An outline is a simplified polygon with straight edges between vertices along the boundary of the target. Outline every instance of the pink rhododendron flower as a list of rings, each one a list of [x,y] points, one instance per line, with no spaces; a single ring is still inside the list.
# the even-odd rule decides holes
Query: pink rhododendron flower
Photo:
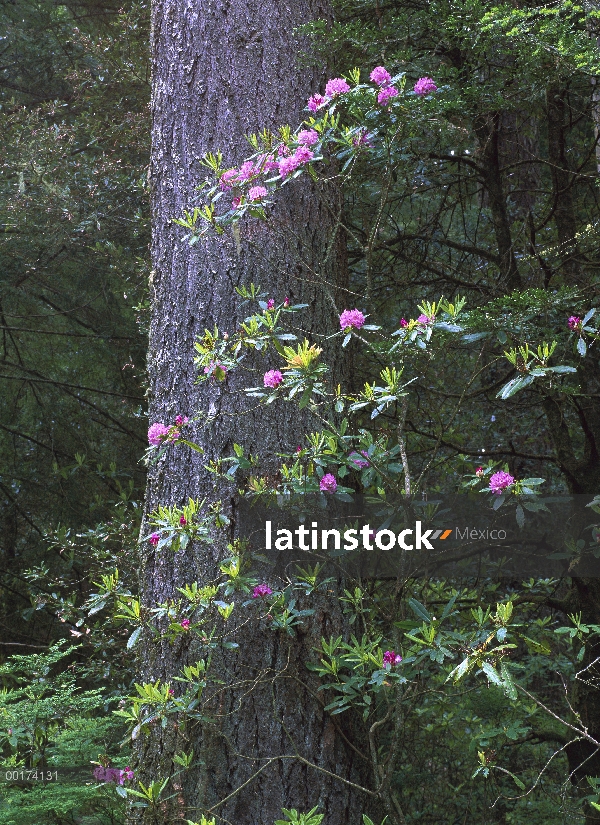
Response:
[[[248,193],[248,201],[256,201],[261,199],[267,196],[268,192],[265,186],[260,185],[258,186],[251,187]]]
[[[429,94],[435,92],[438,88],[432,79],[428,77],[421,77],[416,83],[413,90],[416,94],[421,96]]]
[[[334,475],[330,473],[323,476],[320,482],[320,491],[330,493],[335,493],[337,489],[337,481]]]
[[[153,446],[159,446],[169,434],[169,428],[159,421],[150,426],[148,433],[148,441]]]
[[[358,147],[365,146],[370,147],[373,145],[370,139],[367,129],[361,129],[356,136],[352,138],[352,142],[353,146]]]
[[[298,163],[305,163],[309,161],[314,157],[314,153],[306,146],[299,146],[293,156]]]
[[[568,325],[569,329],[573,331],[580,327],[581,323],[581,319],[577,316],[571,316],[568,320]]]
[[[399,324],[401,328],[405,328],[408,327],[408,323],[405,318],[401,318],[400,323],[401,324]]]
[[[365,460],[361,458],[360,453],[354,452],[350,454],[349,459],[358,469],[363,469],[369,466],[369,461]],[[364,450],[363,453],[364,456]]]
[[[219,180],[219,185],[222,190],[227,191],[232,188],[232,184],[236,182],[238,174],[238,170],[234,168],[226,171],[222,174]]]
[[[383,657],[383,661],[384,665],[388,665],[392,666],[400,664],[402,660],[401,656],[396,654],[395,651],[385,651]]]
[[[125,779],[130,780],[134,779],[134,772],[131,768],[131,767],[127,766],[122,772],[122,775],[123,773]]]
[[[319,141],[319,136],[315,129],[311,129],[309,130],[301,130],[297,136],[297,140],[299,144],[307,146],[311,146],[315,145]]]
[[[328,103],[328,99],[320,94],[315,94],[309,98],[307,105],[308,109],[314,114],[318,109],[322,107]]]
[[[353,309],[351,310],[344,310],[340,316],[340,327],[344,330],[351,328],[360,329],[364,324],[366,319],[362,312],[357,309]]]
[[[426,325],[434,322],[435,320],[435,316],[430,317],[424,314],[420,314],[417,319],[417,322],[421,324]]]
[[[179,523],[182,526],[186,526],[187,524],[188,523],[186,517],[182,515],[180,518]]]
[[[288,297],[286,296],[284,300],[283,306],[286,308],[290,306],[290,301]]]
[[[275,300],[271,298],[267,300],[267,309],[270,310],[274,309],[275,305]]]
[[[387,70],[383,66],[379,66],[374,68],[370,75],[370,80],[375,83],[379,86],[387,86],[391,81],[391,76]]]
[[[387,86],[380,90],[377,97],[377,101],[380,105],[385,106],[389,104],[390,100],[398,95],[398,91],[395,87],[391,86]]]
[[[484,473],[484,468],[480,466],[475,471],[475,475],[480,478],[484,476],[485,472]]]
[[[325,92],[325,96],[331,97],[348,92],[350,89],[349,85],[346,80],[339,78],[333,78],[328,81],[326,85]]]
[[[175,417],[174,422],[178,427],[184,426],[188,424],[189,420],[189,416],[183,416],[179,414]]]
[[[270,155],[263,155],[258,158],[257,164],[257,171],[264,172],[275,170],[278,168],[278,164],[276,160]]]
[[[150,544],[155,547],[157,546],[160,540],[160,537],[158,533],[154,533],[150,536],[149,540]]]
[[[297,169],[301,162],[294,156],[284,157],[278,164],[279,169],[279,173],[281,177],[287,177],[293,173]]]
[[[241,166],[239,170],[238,177],[239,181],[242,182],[247,181],[258,173],[252,161],[245,161]]]
[[[257,598],[264,598],[264,597],[272,594],[272,589],[266,584],[259,584],[253,589],[252,598],[256,599]]]
[[[232,208],[236,209],[240,206],[241,202],[241,197],[235,197],[232,201]]]
[[[278,370],[270,370],[264,374],[263,382],[265,387],[276,388],[282,383],[283,379],[283,374]]]
[[[507,488],[514,484],[515,478],[507,472],[500,471],[493,474],[490,478],[489,488],[494,495],[499,495]]]
[[[186,618],[181,621],[181,626],[184,630],[188,630],[191,624],[190,620]]]

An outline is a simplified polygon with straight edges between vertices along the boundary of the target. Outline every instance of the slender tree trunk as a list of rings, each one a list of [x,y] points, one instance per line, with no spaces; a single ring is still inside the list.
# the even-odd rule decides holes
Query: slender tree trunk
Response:
[[[554,219],[559,245],[559,255],[562,260],[562,266],[565,280],[571,284],[577,283],[580,272],[579,252],[576,239],[577,231],[577,224],[573,194],[574,176],[570,169],[566,153],[565,119],[566,105],[565,99],[566,93],[555,84],[549,84],[546,95],[547,117],[548,155],[552,174]]]
[[[299,0],[265,5],[257,0],[155,0],[152,15],[153,115],[151,178],[153,221],[152,318],[149,349],[150,421],[171,422],[177,413],[210,412],[211,424],[196,424],[191,437],[205,449],[203,457],[181,446],[170,450],[151,472],[147,490],[146,513],[160,504],[182,504],[190,497],[214,501],[217,494],[205,465],[209,459],[230,455],[235,441],[256,455],[267,456],[300,444],[310,422],[290,404],[256,408],[239,391],[249,378],[232,371],[225,382],[195,384],[194,341],[207,327],[232,332],[247,312],[240,313],[234,287],[254,281],[279,302],[286,297],[309,304],[300,332],[318,344],[339,325],[335,311],[346,276],[344,241],[335,230],[341,202],[334,186],[321,193],[307,176],[283,188],[270,226],[251,220],[241,226],[239,237],[214,238],[190,248],[172,220],[194,201],[194,190],[204,175],[198,161],[206,151],[219,149],[232,166],[250,152],[243,133],[300,121],[307,97],[318,90],[323,75],[294,61],[301,45],[293,36],[297,25],[330,14],[324,0]],[[173,755],[194,748],[197,766],[165,789],[169,800],[153,810],[130,809],[130,822],[175,822],[198,819],[203,811],[238,825],[273,822],[283,806],[306,810],[319,804],[328,825],[359,823],[369,798],[348,783],[368,781],[368,763],[348,743],[352,731],[344,734],[324,710],[318,682],[304,666],[322,636],[343,633],[341,607],[332,599],[313,602],[317,612],[293,639],[251,622],[238,635],[239,651],[216,652],[211,673],[224,682],[207,688],[209,720],[191,728],[157,726],[137,740],[138,773],[143,782],[165,777],[174,772]],[[157,552],[144,544],[140,586],[144,610],[177,597],[177,586],[215,578],[222,546],[197,546],[180,553]],[[185,664],[197,661],[203,653],[189,638],[175,644],[146,637],[140,642],[139,681],[173,681]],[[254,363],[260,373],[281,363],[274,354]],[[332,383],[341,379],[341,367],[330,352]]]
[[[521,288],[521,281],[514,250],[500,163],[499,140],[500,116],[496,113],[477,117],[474,122],[474,128],[480,148],[481,164],[483,179],[493,223],[501,266],[501,273],[506,289],[510,291]]]

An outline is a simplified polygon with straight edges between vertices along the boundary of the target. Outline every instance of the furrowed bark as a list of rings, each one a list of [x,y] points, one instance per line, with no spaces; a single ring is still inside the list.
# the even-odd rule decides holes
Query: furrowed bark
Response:
[[[301,444],[311,422],[291,404],[257,408],[240,390],[249,384],[248,375],[229,374],[226,381],[195,384],[194,341],[206,328],[232,332],[247,312],[238,308],[234,287],[254,281],[279,302],[286,297],[309,305],[297,333],[326,348],[332,384],[342,379],[342,365],[322,337],[340,328],[334,304],[342,305],[346,275],[344,237],[333,235],[341,200],[334,185],[320,191],[307,176],[283,188],[269,226],[252,220],[241,224],[239,237],[212,238],[191,248],[172,221],[194,202],[194,190],[204,175],[198,162],[205,152],[221,150],[230,167],[252,152],[243,133],[300,122],[307,97],[318,90],[324,75],[295,61],[302,44],[294,38],[294,27],[319,17],[330,17],[325,1],[309,0],[265,6],[257,0],[204,0],[155,0],[152,21],[153,99],[151,183],[153,220],[152,316],[149,351],[150,421],[171,422],[177,413],[190,415],[200,409],[211,413],[211,423],[194,426],[190,437],[205,449],[203,457],[181,446],[170,450],[151,471],[147,489],[146,514],[160,504],[184,504],[189,497],[211,501],[218,497],[205,463],[231,454],[234,441],[276,464],[275,453]],[[238,825],[273,821],[285,806],[305,811],[319,804],[328,825],[359,823],[370,797],[352,786],[369,776],[369,766],[349,745],[324,709],[318,682],[304,666],[322,636],[343,633],[342,612],[335,595],[313,600],[315,614],[293,639],[251,622],[238,635],[239,651],[216,652],[211,672],[225,684],[209,686],[207,714],[212,719],[192,727],[157,727],[137,740],[138,775],[145,783],[174,773],[173,755],[193,748],[200,765],[177,778],[165,791],[166,801],[153,809],[130,809],[129,823],[172,822],[199,819],[201,812]],[[139,583],[144,611],[177,596],[177,587],[214,578],[223,549],[220,545],[195,547],[179,553],[157,552],[145,543]],[[195,663],[202,653],[188,637],[175,644],[145,636],[140,645],[138,681],[172,681],[186,663]],[[274,353],[253,363],[259,374],[282,363]]]

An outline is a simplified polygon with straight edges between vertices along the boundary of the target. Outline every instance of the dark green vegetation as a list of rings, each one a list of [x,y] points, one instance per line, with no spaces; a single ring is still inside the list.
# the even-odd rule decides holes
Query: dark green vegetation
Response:
[[[147,8],[23,3],[3,3],[0,83],[3,153],[0,186],[0,332],[0,541],[1,681],[10,691],[0,702],[0,743],[5,764],[86,764],[102,756],[124,768],[128,755],[117,747],[124,732],[111,720],[115,697],[128,696],[135,675],[125,656],[128,630],[111,621],[112,599],[92,598],[95,583],[118,567],[121,583],[105,579],[103,593],[134,590],[138,501],[144,480],[138,461],[144,447],[144,325],[148,263],[146,168],[148,148]],[[353,305],[368,309],[374,321],[392,329],[424,299],[466,297],[476,349],[462,344],[415,355],[410,367],[422,376],[401,416],[388,412],[363,424],[380,440],[405,438],[415,492],[451,489],[486,456],[507,463],[515,477],[544,476],[547,490],[600,493],[600,372],[596,345],[582,362],[566,329],[567,318],[598,305],[598,226],[599,22],[595,11],[566,2],[546,6],[468,2],[337,3],[337,24],[313,27],[336,74],[383,64],[393,73],[406,70],[410,84],[423,75],[434,77],[441,93],[419,109],[407,109],[393,163],[356,167],[348,186],[345,218]],[[404,652],[410,685],[378,740],[380,761],[395,748],[389,784],[395,800],[391,821],[438,823],[576,824],[597,822],[599,762],[588,741],[572,742],[573,731],[500,683],[488,687],[482,678],[449,686],[444,648],[472,655],[488,634],[511,623],[494,613],[495,603],[512,597],[521,627],[514,678],[564,720],[600,738],[597,644],[600,609],[599,582],[574,578],[559,584],[512,585],[506,591],[487,581],[460,593],[441,630],[435,619],[451,595],[451,587],[411,582],[403,596],[376,591],[347,594],[347,612],[371,640],[379,633]],[[113,790],[64,784],[49,792],[11,790],[0,823],[28,825],[117,822],[123,817]],[[508,347],[559,340],[558,363],[574,363],[580,373],[551,384],[537,381],[503,402],[496,393],[518,373],[502,355]],[[329,657],[359,699],[336,720],[359,719],[368,704],[372,724],[386,718],[386,702],[356,665],[357,650]],[[356,358],[356,388],[376,377],[375,360]],[[431,628],[439,632],[436,643],[420,654],[402,634],[426,636]],[[59,638],[79,646],[63,656],[56,647],[34,657]],[[574,687],[576,670],[588,667],[592,678]],[[577,790],[568,777],[587,757]],[[268,290],[268,272],[255,277]]]
[[[107,698],[130,681],[123,658],[124,641],[117,632],[96,635],[97,620],[83,623],[83,604],[98,576],[117,565],[127,577],[139,522],[133,502],[141,496],[145,476],[138,462],[145,444],[144,380],[148,218],[146,179],[148,145],[147,8],[89,3],[57,4],[43,1],[0,4],[0,131],[1,137],[0,220],[0,661],[2,685],[12,690],[0,709],[0,739],[3,765],[87,765],[100,754],[117,752],[121,732],[111,719]],[[8,810],[0,809],[0,822],[78,822],[83,813],[107,807],[91,788],[60,785],[31,795],[11,792]],[[69,653],[36,660],[58,638],[77,645]],[[74,684],[85,690],[98,687],[105,680],[101,696],[74,695]],[[27,688],[35,672],[43,682],[28,692]],[[25,657],[15,664],[1,664],[15,653]],[[113,821],[114,812],[97,821]]]

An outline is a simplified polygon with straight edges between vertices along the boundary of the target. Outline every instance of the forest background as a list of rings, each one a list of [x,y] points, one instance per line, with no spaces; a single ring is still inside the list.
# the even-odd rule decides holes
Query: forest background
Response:
[[[130,783],[122,785],[91,769],[136,768],[124,719],[113,714],[134,690],[136,634],[126,610],[136,592],[148,428],[145,365],[149,316],[149,8],[142,4],[24,2],[1,4],[0,117],[2,121],[0,358],[0,674],[4,690],[0,706],[0,742],[5,767],[65,768],[64,780],[42,786],[4,783],[0,823],[23,825],[123,822]],[[593,4],[391,3],[337,2],[332,22],[312,26],[312,64],[327,65],[331,78],[383,64],[408,76],[407,89],[422,76],[433,77],[440,92],[408,124],[405,147],[390,180],[382,221],[378,189],[348,185],[345,207],[352,305],[367,306],[376,323],[395,328],[423,302],[465,296],[473,315],[463,343],[479,347],[473,358],[461,344],[417,366],[427,377],[402,413],[406,447],[423,492],[452,490],[489,460],[518,478],[544,477],[547,492],[599,493],[600,472],[599,380],[594,334],[567,322],[586,315],[598,298],[598,196],[600,100],[599,20]],[[391,778],[404,822],[592,823],[599,815],[596,746],[584,750],[579,725],[596,737],[600,724],[595,688],[571,693],[578,668],[596,660],[600,604],[596,587],[564,581],[510,585],[508,595],[492,581],[458,592],[446,583],[416,583],[405,591],[395,627],[396,648],[410,661],[410,644],[399,633],[422,633],[427,661],[413,681],[425,687],[409,699]],[[485,626],[486,607],[508,600],[521,606],[528,640],[521,639],[516,675],[558,718],[542,716],[534,700],[519,701],[504,676],[448,687],[444,679],[457,662],[446,661],[430,606],[443,603],[462,611],[454,642],[465,645],[458,627],[481,607],[480,628]],[[506,348],[557,339],[561,360],[580,369],[579,379],[543,387],[524,385],[499,400],[501,389],[523,370],[501,357]],[[355,352],[352,381],[356,392],[372,374],[373,359]],[[463,386],[476,362],[482,368],[458,413],[451,385]],[[386,416],[365,423],[374,443],[386,436]],[[346,600],[363,622],[366,608],[354,591]],[[531,319],[543,318],[545,338],[531,339]],[[68,777],[68,769],[89,766],[89,775]],[[268,278],[256,278],[269,295]]]

